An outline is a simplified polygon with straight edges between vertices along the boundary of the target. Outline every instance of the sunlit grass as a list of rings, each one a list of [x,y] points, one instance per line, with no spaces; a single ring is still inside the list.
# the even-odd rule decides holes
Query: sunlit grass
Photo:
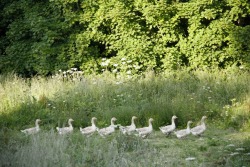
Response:
[[[147,73],[144,77],[141,76],[130,79],[124,78],[115,78],[114,75],[108,73],[98,76],[83,76],[81,80],[70,80],[66,81],[61,78],[56,77],[50,78],[44,78],[36,77],[26,80],[13,75],[1,79],[0,84],[1,89],[0,94],[0,110],[1,118],[5,119],[4,123],[0,118],[0,123],[4,126],[20,127],[29,123],[38,117],[43,120],[44,125],[56,125],[66,122],[69,117],[76,118],[75,125],[79,126],[82,124],[86,125],[92,116],[97,116],[99,127],[108,123],[111,117],[116,116],[120,123],[124,124],[129,122],[132,115],[137,115],[139,125],[144,125],[149,117],[155,118],[154,127],[158,127],[169,122],[172,115],[175,114],[179,116],[178,124],[185,126],[187,121],[191,119],[196,121],[200,119],[202,115],[207,115],[210,121],[224,120],[223,122],[241,129],[242,124],[237,124],[237,122],[243,122],[244,126],[249,126],[248,119],[243,119],[240,115],[248,116],[249,106],[249,94],[250,88],[249,84],[250,78],[247,73],[242,72],[234,74],[225,71],[209,72],[202,72],[200,71],[189,73],[182,71],[180,72],[172,72],[156,75],[151,72]],[[236,106],[239,112],[235,112]]]
[[[232,72],[224,71],[208,72],[200,71],[192,72],[181,71],[177,72],[168,72],[156,75],[151,71],[142,76],[138,76],[130,78],[124,77],[116,77],[108,72],[101,75],[84,76],[80,79],[63,79],[59,77],[45,78],[35,77],[31,79],[23,79],[13,75],[6,77],[0,76],[0,122],[1,130],[0,137],[1,145],[0,149],[1,155],[0,166],[17,165],[13,162],[21,164],[20,166],[81,166],[85,164],[89,166],[200,166],[249,166],[250,146],[248,133],[250,125],[249,121],[250,111],[249,103],[250,93],[250,76],[244,72]],[[155,120],[153,124],[155,131],[148,139],[142,140],[135,137],[125,137],[118,133],[104,139],[97,135],[85,139],[79,132],[79,127],[85,127],[89,125],[92,116],[97,117],[97,126],[101,128],[110,124],[111,117],[116,117],[118,124],[129,125],[132,115],[139,117],[135,122],[138,127],[147,126],[147,119],[151,117]],[[202,139],[191,136],[183,140],[177,140],[175,136],[166,137],[159,132],[157,127],[169,124],[173,114],[178,115],[177,128],[181,129],[185,127],[188,120],[198,123],[204,114],[208,117],[207,121],[208,129]],[[55,126],[66,126],[68,118],[74,118],[74,134],[67,136],[60,136],[54,132]],[[36,118],[41,118],[41,133],[34,136],[26,136],[20,133],[20,129],[33,126]],[[225,146],[234,144],[234,148]],[[244,150],[235,150],[243,146]],[[233,130],[220,130],[224,128]],[[240,133],[237,131],[245,131]]]

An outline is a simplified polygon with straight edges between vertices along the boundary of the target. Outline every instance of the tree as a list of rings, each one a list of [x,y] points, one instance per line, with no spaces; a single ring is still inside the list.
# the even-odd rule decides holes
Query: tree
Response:
[[[250,5],[247,0],[182,0],[178,1],[134,0],[64,0],[37,1],[31,0],[9,1],[4,0],[1,6],[0,47],[0,71],[4,72],[11,71],[26,75],[33,75],[38,74],[47,75],[57,70],[78,67],[86,73],[99,73],[104,70],[137,73],[143,72],[149,69],[160,71],[167,69],[177,69],[181,67],[186,67],[190,69],[205,68],[227,68],[233,65],[240,66],[248,66],[250,61],[249,54],[250,44],[249,31]]]

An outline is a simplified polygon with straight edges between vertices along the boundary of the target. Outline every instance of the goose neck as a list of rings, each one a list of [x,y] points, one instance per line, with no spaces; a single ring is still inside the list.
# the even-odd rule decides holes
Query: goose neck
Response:
[[[149,121],[149,127],[152,128],[152,121]]]
[[[114,126],[115,124],[114,125],[114,120],[111,120],[111,125]]]
[[[203,118],[201,121],[201,125],[204,126],[205,126],[205,120]]]
[[[96,127],[95,122],[94,120],[91,121],[92,127]]]
[[[175,120],[176,119],[172,118],[172,126],[175,126]]]
[[[39,127],[39,121],[36,121],[35,124],[36,127]]]
[[[190,123],[188,123],[187,126],[187,130],[190,130]]]
[[[71,128],[72,126],[72,124],[70,120],[68,123]]]
[[[132,119],[131,124],[133,127],[135,124],[134,119]]]

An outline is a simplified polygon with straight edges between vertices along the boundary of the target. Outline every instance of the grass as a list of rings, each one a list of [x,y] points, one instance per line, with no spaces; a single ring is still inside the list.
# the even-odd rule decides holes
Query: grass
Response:
[[[85,137],[76,131],[72,134],[63,136],[59,135],[52,129],[49,131],[44,131],[36,135],[26,136],[15,131],[8,131],[8,139],[8,144],[2,145],[0,152],[0,166],[51,166],[139,166],[212,166],[250,166],[250,145],[249,140],[250,134],[245,134],[244,137],[238,132],[230,130],[220,130],[216,128],[210,127],[201,139],[193,136],[188,136],[187,138],[179,140],[173,135],[166,137],[157,130],[147,139],[143,140],[135,136],[125,136],[118,132],[106,138],[103,138],[96,134],[90,137]],[[195,157],[194,161],[187,161],[186,158]],[[241,136],[240,139],[235,136]]]
[[[52,78],[44,78],[36,77],[29,79],[23,79],[14,75],[0,76],[0,155],[0,166],[249,166],[250,160],[250,144],[249,140],[250,114],[250,78],[248,72],[215,71],[211,72],[198,71],[194,72],[178,71],[180,72],[168,72],[157,75],[151,72],[147,73],[142,77],[132,77],[132,79],[116,78],[108,73],[98,76],[86,76],[81,79],[66,81],[57,76]],[[104,139],[96,135],[86,139],[79,133],[78,129],[89,125],[92,116],[97,117],[97,127],[107,126],[110,122],[111,117],[116,117],[119,124],[128,125],[133,115],[137,116],[136,125],[140,127],[145,126],[150,117],[154,118],[153,126],[156,131],[147,139],[143,140],[133,136],[123,136],[119,132],[109,137]],[[173,114],[178,115],[177,124],[178,129],[184,128],[188,120],[198,122],[203,115],[208,116],[208,129],[201,139],[191,136],[183,140],[178,140],[175,136],[165,137],[158,130],[159,126],[169,124]],[[76,128],[74,133],[68,136],[59,136],[54,130],[56,126],[64,126],[69,118],[75,119],[73,124]],[[26,136],[20,133],[20,129],[33,126],[36,117],[42,120],[41,126],[42,132],[36,135]],[[189,157],[195,157],[194,161],[185,161]],[[245,148],[237,152],[236,148]]]

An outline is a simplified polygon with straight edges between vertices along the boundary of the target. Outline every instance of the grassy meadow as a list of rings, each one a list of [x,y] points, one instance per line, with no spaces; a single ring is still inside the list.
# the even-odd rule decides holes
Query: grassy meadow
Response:
[[[0,166],[87,166],[132,166],[136,167],[141,166],[239,166],[250,166],[250,160],[250,76],[248,72],[238,71],[198,71],[192,72],[180,71],[176,72],[170,71],[155,75],[152,71],[140,76],[115,76],[109,73],[82,77],[76,76],[63,77],[59,74],[49,78],[36,77],[28,79],[23,79],[15,75],[0,76]],[[147,126],[149,118],[153,118],[154,132],[146,139],[141,139],[136,136],[124,136],[118,131],[104,139],[97,134],[90,137],[81,136],[78,128],[89,126],[91,117],[95,116],[97,120],[97,126],[101,128],[109,125],[111,117],[116,117],[118,124],[129,125],[133,115],[138,117],[136,123],[137,127]],[[202,137],[189,136],[184,139],[179,140],[173,134],[167,137],[159,132],[159,127],[170,123],[172,115],[177,115],[177,129],[185,128],[187,121],[192,120],[194,126],[198,123],[203,115],[207,116],[207,130]],[[21,133],[20,130],[33,126],[36,118],[42,119],[40,126],[42,130],[38,134],[27,136]],[[61,127],[66,125],[69,118],[73,118],[74,133],[62,136],[57,134],[55,127]]]

